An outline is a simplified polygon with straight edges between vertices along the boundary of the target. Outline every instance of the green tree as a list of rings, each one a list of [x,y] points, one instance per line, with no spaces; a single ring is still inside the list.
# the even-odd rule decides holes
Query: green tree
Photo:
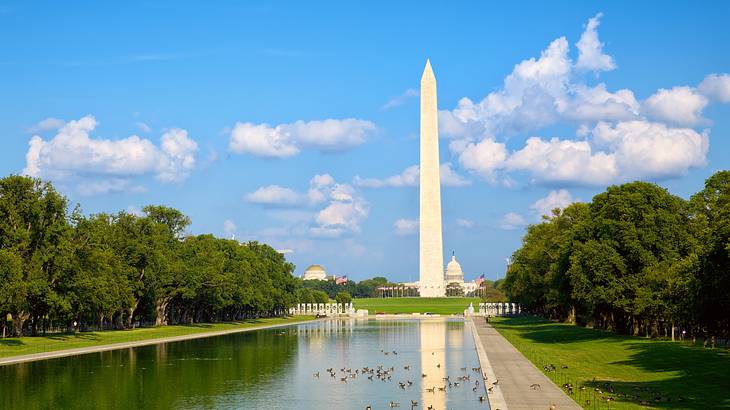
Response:
[[[352,300],[352,296],[347,292],[339,292],[335,297],[335,299],[338,304],[345,305],[349,304]]]
[[[13,334],[20,335],[27,319],[33,318],[32,330],[34,334],[45,316],[53,310],[60,310],[64,308],[64,302],[55,290],[58,282],[69,262],[69,238],[71,230],[66,217],[67,201],[63,196],[56,192],[52,185],[33,178],[13,175],[0,180],[0,249],[18,257],[12,257],[5,253],[5,259],[12,260],[12,266],[8,273],[15,283],[8,285],[5,297],[5,309],[11,312],[13,319]],[[20,261],[20,276],[16,269]]]

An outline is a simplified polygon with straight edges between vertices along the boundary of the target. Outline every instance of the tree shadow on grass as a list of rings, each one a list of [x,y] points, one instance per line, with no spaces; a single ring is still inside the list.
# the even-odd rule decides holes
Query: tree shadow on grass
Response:
[[[642,370],[646,372],[668,372],[676,376],[661,380],[638,382],[621,382],[595,381],[596,386],[610,383],[618,395],[617,400],[641,403],[649,407],[711,409],[730,408],[730,356],[728,352],[690,347],[667,341],[641,340],[630,343],[629,348],[632,353],[628,359],[612,363]]]
[[[25,345],[25,343],[18,339],[11,338],[9,339],[0,339],[0,346],[7,347],[13,347],[18,346]]]
[[[626,336],[618,335],[612,332],[595,329],[589,329],[567,324],[550,322],[536,317],[527,316],[501,319],[497,328],[513,329],[518,332],[520,336],[538,343],[562,343],[560,344],[580,342],[610,338],[629,338]]]
[[[730,408],[730,354],[721,350],[712,350],[688,346],[674,342],[638,338],[614,334],[610,332],[545,321],[540,318],[508,318],[499,322],[498,327],[515,331],[519,336],[537,344],[567,344],[584,341],[601,340],[608,342],[612,339],[621,344],[621,349],[629,349],[629,358],[609,363],[613,365],[625,366],[629,372],[632,368],[647,373],[668,373],[666,378],[661,380],[643,381],[621,381],[597,379],[589,381],[576,381],[574,388],[579,390],[580,384],[586,385],[586,390],[579,392],[584,395],[579,399],[577,390],[573,397],[581,405],[591,408],[598,403],[585,403],[587,399],[600,401],[600,409],[613,407],[605,400],[610,397],[616,403],[632,403],[640,406],[671,409],[709,409]],[[610,349],[610,344],[605,344],[606,348]]]

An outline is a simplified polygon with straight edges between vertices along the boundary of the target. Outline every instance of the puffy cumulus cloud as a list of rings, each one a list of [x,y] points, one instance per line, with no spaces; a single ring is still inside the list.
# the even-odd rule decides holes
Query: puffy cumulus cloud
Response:
[[[394,222],[394,228],[396,234],[402,236],[413,235],[418,232],[419,224],[419,220],[405,219],[399,219]]]
[[[692,128],[711,123],[703,118],[703,111],[711,101],[730,102],[730,74],[710,74],[696,87],[680,86],[659,90],[641,102],[630,89],[609,90],[604,83],[590,85],[591,73],[617,68],[613,58],[605,53],[597,31],[602,16],[600,13],[589,20],[577,44],[578,58],[576,64],[570,59],[568,41],[563,36],[551,42],[538,58],[530,58],[518,63],[504,80],[502,87],[488,94],[479,103],[463,97],[453,110],[439,112],[441,134],[452,139],[448,146],[463,168],[492,183],[503,180],[509,187],[517,184],[511,173],[526,177],[533,183],[599,186],[639,178],[666,178],[684,174],[691,168],[704,165],[709,142],[709,130],[700,131]],[[557,124],[568,124],[576,127],[575,138],[545,138],[527,134],[523,143],[513,142],[509,151],[503,141],[511,134],[522,134]]]
[[[510,170],[527,171],[535,181],[557,183],[575,183],[591,185],[610,183],[617,175],[615,160],[612,156],[602,152],[594,152],[590,144],[584,141],[561,140],[555,137],[548,141],[535,137],[530,137],[523,148],[511,154],[510,158],[506,162],[506,168]]]
[[[244,199],[246,202],[263,205],[274,206],[288,206],[301,204],[304,198],[302,195],[291,189],[279,186],[280,185],[268,185],[270,186],[260,187],[255,191],[245,195]]]
[[[162,135],[160,148],[163,155],[159,156],[158,173],[158,178],[163,181],[171,181],[178,182],[188,177],[195,165],[196,159],[195,157],[198,150],[198,146],[196,142],[188,137],[187,131],[180,129],[172,129],[167,131]]]
[[[360,232],[360,224],[368,217],[369,211],[369,204],[357,193],[353,187],[347,184],[339,184],[334,183],[322,188],[323,194],[326,198],[326,206],[318,212],[315,217],[315,221],[317,225],[311,228],[311,232],[314,236],[327,237],[339,237],[345,234],[356,234]]]
[[[616,64],[611,56],[603,53],[603,43],[600,42],[598,35],[597,28],[600,24],[600,19],[603,13],[598,13],[597,15],[589,19],[584,31],[576,45],[579,52],[578,60],[575,67],[582,70],[601,71],[609,71],[616,68]]]
[[[283,158],[296,155],[300,152],[296,145],[291,141],[289,136],[284,133],[280,126],[275,127],[271,127],[267,124],[237,123],[236,124],[230,134],[229,149],[237,154],[249,153],[257,156]]]
[[[414,165],[407,168],[399,174],[393,175],[382,179],[374,178],[363,178],[356,176],[353,181],[353,184],[358,187],[371,188],[396,187],[411,187],[418,186],[420,182],[420,170],[418,165]],[[455,171],[450,163],[444,163],[440,165],[440,181],[443,186],[455,187],[470,186],[471,182]]]
[[[443,186],[452,187],[461,187],[471,185],[471,181],[456,172],[452,167],[451,163],[444,163],[440,165],[440,181]]]
[[[292,123],[273,126],[266,124],[236,123],[230,134],[229,148],[232,152],[240,154],[248,153],[257,156],[275,158],[285,158],[299,154],[303,148],[311,147],[323,151],[342,151],[361,144],[376,131],[376,125],[369,121],[349,118],[351,119],[329,119],[309,122],[299,121]]]
[[[467,229],[475,228],[476,224],[474,221],[468,219],[458,218],[455,220],[457,227]]]
[[[730,74],[710,74],[699,84],[698,91],[709,98],[721,102],[726,103],[730,102]]]
[[[708,99],[703,95],[692,88],[684,86],[669,89],[661,89],[647,99],[644,103],[644,107],[648,115],[654,119],[682,126],[691,126],[702,122],[702,112],[708,103]]]
[[[89,136],[98,124],[95,118],[89,115],[63,125],[52,139],[46,140],[36,135],[31,138],[26,156],[26,166],[22,173],[36,177],[45,177],[58,180],[87,178],[94,177],[121,178],[140,175],[153,174],[162,182],[179,182],[188,177],[196,163],[197,143],[189,137],[185,130],[177,129],[170,129],[162,135],[160,148],[149,140],[134,135],[120,140],[98,139]],[[85,191],[89,193],[114,191],[113,186],[120,187],[124,185],[117,180],[110,180],[105,183],[110,189],[90,188]]]
[[[486,138],[476,143],[470,142],[466,142],[461,145],[463,141],[454,141],[449,148],[458,153],[459,157],[459,161],[464,168],[474,172],[487,180],[493,181],[495,171],[503,166],[508,154],[505,144],[497,142],[490,138]]]
[[[689,128],[671,128],[664,124],[644,121],[631,121],[614,124],[599,123],[593,131],[593,139],[597,145],[606,146],[614,158],[619,174],[618,181],[626,181],[638,178],[666,178],[679,176],[685,174],[690,168],[704,166],[709,144],[709,131],[705,130],[701,133]]]
[[[552,210],[558,208],[562,209],[574,202],[575,202],[570,193],[564,189],[556,190],[550,191],[546,197],[539,199],[530,206],[530,207],[539,218],[552,215]]]
[[[276,185],[262,187],[244,197],[247,202],[270,207],[298,207],[310,210],[297,212],[277,213],[275,218],[294,223],[293,227],[286,229],[289,234],[300,236],[311,236],[325,238],[334,238],[349,234],[357,234],[360,230],[360,225],[367,217],[369,213],[369,205],[352,185],[339,183],[329,174],[314,175],[310,181],[308,190],[304,193]],[[271,231],[265,233],[269,236],[274,236]]]
[[[502,217],[499,223],[499,228],[507,230],[512,230],[521,228],[527,225],[527,223],[524,217],[518,213],[512,212],[508,212]]]

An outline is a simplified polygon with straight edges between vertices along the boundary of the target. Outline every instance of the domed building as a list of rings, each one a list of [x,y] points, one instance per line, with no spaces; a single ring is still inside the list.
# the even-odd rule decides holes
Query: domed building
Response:
[[[461,266],[458,262],[453,254],[451,260],[447,265],[445,276],[445,281],[447,285],[451,283],[455,283],[464,284],[464,275]]]
[[[321,265],[313,264],[306,268],[303,276],[303,280],[327,280],[327,274],[325,270]]]

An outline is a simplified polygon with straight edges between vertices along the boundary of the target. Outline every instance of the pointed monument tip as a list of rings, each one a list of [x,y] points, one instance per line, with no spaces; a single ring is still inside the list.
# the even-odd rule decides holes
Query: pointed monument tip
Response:
[[[425,77],[434,77],[433,71],[430,63],[430,59],[428,58],[427,58],[423,73],[422,78]]]

